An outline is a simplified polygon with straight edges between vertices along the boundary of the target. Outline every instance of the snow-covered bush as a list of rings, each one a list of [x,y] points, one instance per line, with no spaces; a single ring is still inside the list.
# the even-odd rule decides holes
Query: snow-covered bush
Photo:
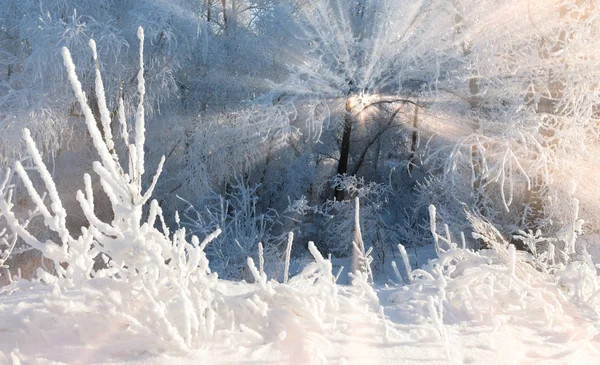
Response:
[[[338,175],[331,181],[334,188],[338,186],[354,199],[340,201],[330,200],[318,205],[310,205],[306,198],[291,202],[285,213],[290,216],[294,214],[311,218],[314,224],[319,225],[315,232],[305,234],[308,238],[315,241],[323,251],[339,257],[352,257],[354,249],[352,243],[354,239],[356,224],[355,220],[356,208],[355,199],[360,199],[360,223],[365,250],[372,247],[374,256],[377,265],[381,265],[385,259],[386,254],[391,252],[391,243],[397,234],[393,225],[386,222],[389,218],[385,205],[392,192],[388,185],[374,182],[366,182],[364,178],[358,178],[354,176],[344,176]]]
[[[315,261],[305,266],[299,274],[282,283],[268,279],[265,273],[256,267],[252,258],[248,259],[249,269],[255,281],[255,288],[250,292],[228,298],[227,303],[232,312],[225,317],[231,316],[236,330],[240,331],[238,344],[245,347],[253,347],[267,343],[267,349],[274,348],[284,352],[294,363],[325,363],[324,352],[331,344],[328,339],[328,335],[341,331],[348,331],[355,322],[374,323],[379,317],[379,302],[376,295],[366,280],[358,272],[352,286],[345,287],[336,284],[336,277],[332,272],[332,264],[317,249],[313,242],[309,242],[308,249]],[[382,325],[380,333],[385,338],[385,329]]]
[[[450,358],[453,350],[448,347],[448,336],[444,325],[464,322],[479,323],[492,326],[496,330],[504,325],[528,323],[532,326],[544,330],[573,327],[573,316],[585,316],[597,304],[599,277],[591,258],[585,249],[578,255],[567,252],[568,244],[558,245],[557,239],[542,237],[539,232],[534,234],[522,232],[518,239],[525,241],[530,252],[519,251],[491,224],[479,216],[469,215],[473,233],[472,238],[484,242],[485,248],[475,251],[466,247],[464,236],[459,243],[447,236],[434,233],[438,257],[430,261],[421,268],[412,269],[406,258],[404,247],[400,245],[399,249],[406,267],[409,284],[394,293],[389,299],[400,313],[419,324],[429,317],[439,336]],[[593,338],[599,331],[591,325],[587,325],[577,330],[583,341]],[[432,232],[436,232],[436,208],[430,207]],[[564,228],[575,236],[578,225]]]
[[[53,271],[49,260],[42,255],[39,251],[23,243],[18,234],[10,230],[7,221],[0,211],[0,286],[5,285],[11,282],[14,275],[20,278],[33,278],[38,267]],[[0,183],[0,197],[7,202],[9,209],[17,209],[13,202],[15,186],[12,184],[14,173],[11,169],[7,169],[6,173],[3,179]],[[31,232],[35,232],[39,230],[29,224],[39,215],[39,209],[35,208],[29,211],[23,212],[23,207],[18,211],[23,214],[24,218],[19,223]],[[43,202],[45,197],[45,193],[41,198]]]
[[[239,181],[231,186],[231,192],[225,196],[217,196],[212,199],[205,198],[201,202],[202,208],[197,209],[190,205],[184,212],[182,224],[189,229],[191,233],[204,236],[209,234],[217,229],[221,229],[221,234],[213,240],[206,250],[212,268],[224,278],[249,279],[251,274],[247,271],[247,257],[258,258],[258,244],[262,243],[264,250],[264,256],[268,266],[274,266],[275,262],[281,262],[284,237],[276,233],[279,229],[275,226],[280,223],[278,213],[271,209],[263,213],[258,210],[257,206],[259,198],[256,193],[258,186],[250,187],[245,182]]]
[[[163,158],[149,187],[144,191],[142,181],[145,172],[144,155],[145,134],[144,103],[145,90],[143,50],[144,32],[140,27],[137,33],[140,41],[138,81],[138,106],[135,118],[135,135],[130,139],[125,118],[124,104],[120,104],[118,116],[124,141],[128,149],[127,166],[122,166],[115,150],[115,142],[112,135],[111,116],[106,104],[94,40],[89,43],[96,66],[95,83],[100,115],[99,124],[94,116],[75,72],[69,49],[63,48],[64,63],[74,92],[84,114],[87,127],[100,160],[93,164],[103,191],[108,197],[112,206],[112,220],[107,222],[100,220],[94,211],[94,195],[91,175],[84,175],[84,191],[77,191],[77,198],[88,222],[88,227],[81,227],[81,233],[71,232],[66,226],[67,212],[63,206],[55,184],[28,130],[24,129],[23,138],[36,169],[42,179],[50,201],[48,207],[19,161],[15,162],[15,169],[40,213],[47,229],[54,233],[55,239],[42,242],[27,231],[26,226],[17,219],[5,194],[0,201],[0,209],[10,229],[32,247],[39,250],[54,263],[55,276],[38,268],[38,279],[66,290],[72,288],[89,288],[91,301],[104,301],[112,315],[126,318],[130,326],[155,334],[156,338],[180,350],[198,345],[199,341],[212,336],[210,329],[214,320],[212,290],[218,277],[211,272],[204,251],[205,246],[219,234],[218,230],[208,235],[202,243],[195,235],[188,243],[185,229],[179,229],[172,233],[167,228],[160,208],[155,200],[148,203],[162,167]]]
[[[18,235],[14,233],[9,232],[7,228],[3,228],[0,232],[0,276],[11,276],[5,269],[9,268],[4,264],[10,257],[16,245],[18,239]],[[10,172],[8,172],[5,177],[0,183],[0,197],[4,200],[11,204],[12,199],[11,194],[9,183],[10,177]],[[4,216],[0,213],[0,219]]]

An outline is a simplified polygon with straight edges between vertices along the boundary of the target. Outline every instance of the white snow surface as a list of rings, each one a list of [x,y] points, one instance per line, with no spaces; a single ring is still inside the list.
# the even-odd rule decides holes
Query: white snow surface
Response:
[[[333,284],[332,264],[316,254],[315,261],[285,284],[269,280],[251,264],[257,283],[234,282],[219,280],[215,289],[220,302],[213,336],[185,352],[172,345],[164,333],[153,333],[133,322],[145,313],[115,313],[116,304],[128,299],[93,278],[87,286],[66,288],[56,283],[48,284],[18,280],[0,290],[0,364],[109,364],[113,365],[156,364],[509,364],[597,364],[600,360],[600,324],[595,295],[598,285],[596,272],[582,262],[573,262],[549,274],[533,267],[527,254],[517,254],[514,259],[509,248],[498,246],[493,249],[476,252],[456,248],[445,251],[420,269],[410,271],[413,285],[369,285],[365,277],[354,275],[351,285]]]

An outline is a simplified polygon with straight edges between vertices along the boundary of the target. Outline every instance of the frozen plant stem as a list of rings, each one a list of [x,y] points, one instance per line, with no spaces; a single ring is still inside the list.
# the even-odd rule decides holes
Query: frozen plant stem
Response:
[[[412,270],[407,253],[405,248],[402,244],[398,244],[398,248],[403,260],[404,265],[406,272],[408,282],[411,283],[413,282],[412,274]],[[394,264],[395,266],[395,261]]]
[[[395,274],[397,278],[400,282],[402,285],[404,281],[401,275],[398,269],[397,265],[395,261],[393,261],[392,260],[391,265]]]
[[[369,257],[370,251],[365,253],[365,248],[360,225],[360,200],[356,196],[355,201],[354,233],[354,240],[353,245],[354,249],[353,256],[353,272],[359,271],[364,272],[367,276],[370,283],[374,282],[373,281],[373,276],[372,271],[370,265],[371,261]]]
[[[138,30],[137,35],[140,42],[139,57],[139,65],[140,69],[137,76],[138,82],[138,92],[139,96],[138,107],[135,120],[136,124],[136,152],[138,160],[137,167],[138,165],[137,172],[139,189],[141,192],[141,178],[144,173],[144,154],[145,132],[144,98],[145,94],[144,64],[143,59],[144,35],[143,27],[139,27]]]
[[[450,359],[450,354],[448,346],[447,341],[445,330],[443,324],[443,318],[439,315],[435,305],[434,299],[431,295],[428,299],[428,307],[429,313],[434,325],[437,330],[441,340],[442,344],[444,347],[445,353],[448,360]]]
[[[288,283],[289,272],[289,268],[290,264],[292,247],[294,235],[293,232],[289,232],[288,236],[288,240],[286,250],[285,262],[284,275],[284,283]]]
[[[264,254],[262,241],[258,243],[259,262],[259,271],[262,276],[264,273]]]
[[[436,232],[436,209],[434,205],[430,205],[429,207],[430,223],[430,230],[432,235],[434,239],[435,249],[436,253],[439,257],[440,253],[439,240],[438,236]]]

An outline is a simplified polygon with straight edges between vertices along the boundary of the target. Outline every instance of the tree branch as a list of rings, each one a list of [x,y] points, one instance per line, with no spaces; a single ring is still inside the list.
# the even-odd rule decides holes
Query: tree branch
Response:
[[[355,115],[359,114],[363,112],[367,109],[373,106],[384,104],[390,104],[400,102],[404,103],[408,103],[424,109],[425,108],[424,106],[407,99],[394,99],[390,100],[380,100],[369,104],[363,107],[359,112],[355,113]]]

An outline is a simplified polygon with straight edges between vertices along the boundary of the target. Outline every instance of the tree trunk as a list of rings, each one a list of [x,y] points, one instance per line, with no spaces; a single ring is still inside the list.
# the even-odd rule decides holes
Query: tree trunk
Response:
[[[210,23],[211,19],[211,14],[212,0],[206,0],[206,2],[207,10],[206,8],[207,14],[207,22]]]
[[[352,100],[355,95],[349,94],[347,98],[346,103],[345,110],[346,112],[344,120],[344,127],[341,146],[340,149],[340,158],[337,171],[337,174],[340,175],[347,173],[350,147],[350,139],[352,131],[353,123],[353,119],[352,110],[353,104]],[[334,200],[340,201],[344,200],[344,190],[336,186],[334,193]]]
[[[409,164],[408,167],[409,173],[412,173],[413,168],[415,164],[415,160],[417,144],[418,140],[418,111],[419,107],[416,105],[414,107],[415,109],[413,117],[413,126],[412,124],[413,129],[411,139],[411,144]]]
[[[483,168],[483,157],[476,145],[471,146],[471,159],[473,168],[472,172],[473,176],[472,181],[472,190],[475,200],[475,207],[485,218],[487,215],[483,198],[484,194],[481,190],[485,184],[482,174]],[[467,100],[470,106],[473,111],[479,109],[481,102],[480,92],[477,77],[473,73],[469,78],[468,82],[469,90],[469,96]],[[456,12],[454,21],[456,29],[455,36],[460,36],[463,31],[463,16],[458,12],[456,0],[453,1]],[[472,127],[473,134],[481,134],[481,125],[478,119],[474,117]],[[462,43],[462,53],[466,59],[471,53],[471,47],[466,43]]]
[[[226,1],[228,0],[221,0],[222,5],[223,19],[224,29],[227,30],[227,20],[228,22],[227,16],[227,12]]]

